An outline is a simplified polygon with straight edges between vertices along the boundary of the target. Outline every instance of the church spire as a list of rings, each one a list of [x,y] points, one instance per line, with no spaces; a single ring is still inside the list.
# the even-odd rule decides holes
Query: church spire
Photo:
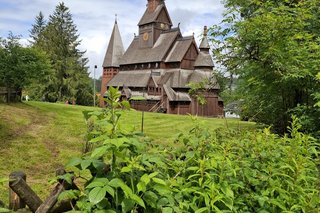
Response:
[[[209,52],[210,50],[210,46],[207,37],[208,31],[207,26],[204,26],[203,38],[202,39],[200,46],[199,45],[200,52],[195,62],[194,68],[203,69],[211,72],[214,66],[212,58]]]
[[[114,26],[110,39],[109,43],[104,60],[103,65],[103,67],[119,67],[119,62],[124,53],[124,49],[123,44],[118,26],[117,19],[117,15],[115,15],[115,21]]]
[[[203,52],[209,53],[210,47],[207,37],[208,31],[207,26],[204,26],[203,38],[202,39],[201,43],[199,47],[200,51]]]

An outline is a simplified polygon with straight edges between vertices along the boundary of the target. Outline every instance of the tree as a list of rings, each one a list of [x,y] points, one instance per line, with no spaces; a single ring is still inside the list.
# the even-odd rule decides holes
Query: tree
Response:
[[[42,78],[50,69],[50,64],[47,58],[43,52],[33,48],[28,48],[22,47],[19,42],[20,38],[10,33],[7,39],[1,40],[0,47],[0,85],[4,86],[8,92],[7,102],[11,101],[10,100],[10,91],[13,90],[17,91],[21,94],[22,89],[26,88],[31,83],[33,79]]]
[[[88,69],[86,65],[89,60],[83,56],[85,52],[79,50],[80,41],[78,31],[76,26],[73,22],[71,14],[68,7],[66,7],[64,3],[59,3],[56,8],[53,14],[49,16],[48,24],[43,28],[45,22],[43,16],[41,13],[35,18],[36,22],[33,26],[30,36],[34,39],[34,45],[46,52],[50,58],[53,69],[53,73],[46,85],[44,89],[44,96],[47,101],[64,101],[68,100],[77,102],[79,104],[88,104],[92,100],[90,79],[87,71]]]
[[[215,59],[231,73],[239,76],[241,98],[244,99],[242,115],[256,121],[271,125],[279,132],[285,132],[292,114],[300,115],[303,123],[312,120],[317,121],[314,106],[315,102],[314,95],[320,86],[315,77],[320,67],[319,61],[320,57],[320,32],[319,9],[320,3],[316,0],[299,1],[273,0],[225,0],[227,11],[220,26],[214,26],[211,32],[216,46],[214,53]],[[304,130],[308,131],[308,124]]]
[[[39,12],[35,19],[35,24],[32,25],[32,29],[28,32],[30,32],[30,36],[32,40],[30,42],[32,45],[37,46],[41,46],[41,42],[43,42],[43,33],[46,27],[46,21],[42,12]]]

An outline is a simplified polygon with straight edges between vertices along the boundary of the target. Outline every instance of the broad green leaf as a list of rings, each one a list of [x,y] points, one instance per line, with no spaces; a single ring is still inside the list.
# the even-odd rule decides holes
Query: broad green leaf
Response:
[[[124,167],[121,169],[121,173],[127,173],[132,171],[132,168],[128,167]]]
[[[120,147],[125,143],[130,141],[126,138],[116,138],[114,139],[109,139],[104,142],[104,144],[112,144],[116,146],[118,148]]]
[[[66,181],[67,183],[72,184],[74,176],[74,175],[70,173],[66,173],[66,174],[58,176],[57,175],[57,179]]]
[[[0,213],[8,213],[13,211],[3,208],[0,208]]]
[[[139,182],[137,185],[138,192],[145,192],[146,190],[146,184],[143,182]]]
[[[124,108],[126,109],[130,109],[130,103],[127,101],[122,101],[121,103]]]
[[[165,207],[164,209],[163,207],[162,213],[173,213],[173,209],[170,207]]]
[[[157,203],[157,208],[162,208],[163,206],[167,206],[169,202],[168,198],[164,197],[160,199],[159,200]]]
[[[144,182],[146,186],[147,185],[148,185],[150,181],[150,179],[149,175],[145,174],[140,178],[140,181]]]
[[[144,208],[146,208],[144,202],[140,197],[135,194],[131,194],[130,197],[132,200],[133,200],[139,205]]]
[[[131,194],[132,196],[132,191],[121,179],[116,178],[114,179],[113,179],[109,182],[109,186],[111,186],[115,188],[119,188],[120,187],[123,191],[125,193],[126,197],[130,197]]]
[[[152,178],[152,180],[156,183],[163,185],[167,185],[165,181],[161,179],[157,178]]]
[[[108,186],[104,186],[103,190],[104,189],[107,193],[108,191],[108,195],[109,193],[113,198],[115,194],[115,193],[114,189],[112,187]]]
[[[97,187],[93,189],[92,189],[89,194],[89,199],[91,203],[95,205],[96,204],[103,200],[105,198],[106,194],[106,189],[101,187]]]
[[[164,185],[157,184],[153,186],[153,189],[157,191],[160,195],[166,195],[171,193],[171,191],[169,187]]]
[[[107,150],[108,150],[108,147],[107,146],[103,146],[95,149],[94,150],[91,155],[92,158],[99,158],[105,155]]]
[[[64,191],[59,195],[58,200],[58,201],[67,200],[77,199],[79,197],[80,193],[80,191],[78,190],[66,190],[68,191]]]
[[[86,169],[91,165],[92,161],[93,160],[88,159],[90,160],[82,160],[81,165],[81,169],[84,170]]]
[[[89,142],[91,143],[95,143],[103,141],[107,139],[109,137],[105,135],[100,135],[102,136],[99,136],[90,140]]]
[[[195,211],[195,213],[201,213],[206,212],[210,212],[209,209],[210,211],[209,207],[205,207],[201,208]]]
[[[110,182],[109,181],[107,178],[98,178],[94,179],[88,186],[85,187],[88,189],[94,188],[97,187],[103,187]]]
[[[126,213],[127,212],[128,212],[133,209],[136,203],[134,200],[126,198],[126,199],[123,200],[121,204],[122,208],[122,212]]]
[[[153,172],[155,173],[151,173],[149,176],[149,178],[153,178],[159,174],[159,172]]]
[[[77,166],[81,164],[82,160],[81,158],[73,158],[67,163],[66,167],[68,167]]]
[[[157,205],[158,197],[155,193],[151,191],[147,191],[143,196],[143,198],[146,203],[153,208],[157,208]]]

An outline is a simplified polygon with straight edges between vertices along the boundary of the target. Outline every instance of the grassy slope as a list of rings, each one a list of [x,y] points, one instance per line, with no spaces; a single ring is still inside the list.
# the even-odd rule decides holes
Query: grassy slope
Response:
[[[86,129],[82,114],[82,110],[91,110],[94,108],[59,104],[53,104],[37,102],[24,103],[9,105],[0,104],[0,177],[7,177],[11,171],[22,170],[27,173],[28,182],[37,193],[43,198],[49,194],[48,188],[52,187],[48,184],[48,180],[53,177],[55,169],[61,165],[65,164],[70,157],[80,155],[83,146]],[[189,130],[193,124],[189,116],[181,116],[150,113],[145,113],[145,125],[144,127],[146,135],[154,139],[156,143],[169,143],[178,133]],[[218,127],[227,126],[231,128],[255,128],[252,123],[239,122],[238,120],[212,119],[208,118],[199,118],[204,124],[213,129]],[[129,127],[138,130],[141,128],[141,112],[127,111],[122,119],[122,126]],[[7,201],[7,190],[4,188],[0,188],[0,200]]]

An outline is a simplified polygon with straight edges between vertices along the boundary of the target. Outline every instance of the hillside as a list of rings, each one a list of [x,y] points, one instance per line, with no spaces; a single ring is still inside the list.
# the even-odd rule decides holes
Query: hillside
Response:
[[[48,188],[50,188],[48,181],[54,174],[55,169],[61,165],[65,164],[70,157],[80,155],[83,147],[86,130],[86,126],[82,115],[82,111],[87,110],[101,110],[97,108],[76,106],[60,104],[53,104],[38,102],[23,103],[8,105],[0,105],[0,177],[7,177],[11,171],[22,170],[27,173],[27,180],[35,191],[43,198],[48,194]],[[192,126],[192,119],[188,116],[181,116],[149,113],[145,113],[144,132],[157,143],[170,144],[171,139],[175,138],[178,133],[189,130]],[[254,123],[240,122],[237,120],[232,120],[205,118],[198,118],[203,124],[213,129],[220,127],[227,126],[231,128],[254,128]],[[129,129],[141,130],[141,112],[131,111],[126,113],[122,120],[122,125]],[[7,201],[7,189],[0,189],[0,200]]]

